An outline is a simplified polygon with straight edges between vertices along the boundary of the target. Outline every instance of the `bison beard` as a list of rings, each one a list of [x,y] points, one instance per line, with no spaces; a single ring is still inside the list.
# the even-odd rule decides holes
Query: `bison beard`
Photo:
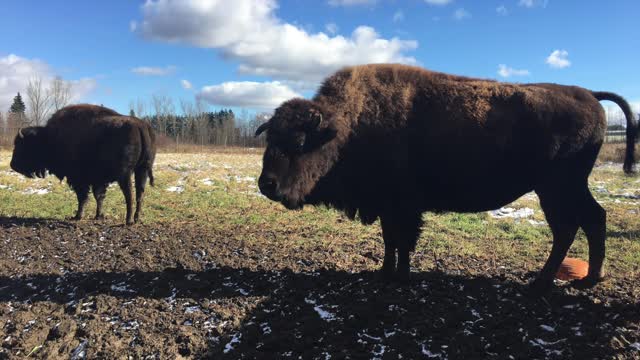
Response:
[[[97,203],[96,219],[103,219],[102,206],[109,183],[117,181],[124,194],[127,208],[126,223],[130,225],[139,220],[147,178],[153,186],[152,168],[156,151],[154,133],[149,124],[133,117],[123,116],[114,111],[101,106],[87,105],[72,105],[64,108],[53,114],[44,127],[31,127],[20,130],[14,141],[14,149],[11,165],[12,169],[28,177],[38,176],[43,178],[47,171],[62,180],[66,177],[69,184],[76,193],[79,205],[74,219],[81,220],[91,188]],[[135,216],[132,210],[132,196],[131,177],[135,173],[136,203]]]
[[[263,194],[291,209],[301,208],[303,204],[327,204],[345,212],[351,218],[358,216],[363,223],[369,224],[380,218],[385,248],[382,272],[406,281],[410,270],[409,253],[414,250],[422,224],[422,213],[426,211],[478,212],[502,207],[530,191],[536,191],[553,234],[553,246],[549,258],[531,287],[534,293],[539,294],[552,288],[554,275],[572,243],[579,226],[586,232],[589,245],[589,275],[573,284],[578,287],[589,287],[601,280],[605,249],[606,212],[593,198],[588,188],[588,178],[604,138],[607,123],[599,100],[614,100],[623,110],[627,119],[627,149],[624,168],[627,173],[632,171],[637,126],[627,102],[615,94],[553,84],[512,84],[443,74],[408,66],[379,64],[346,68],[327,78],[312,100],[294,99],[283,103],[268,122],[258,128],[256,136],[266,131],[267,141],[259,187]]]

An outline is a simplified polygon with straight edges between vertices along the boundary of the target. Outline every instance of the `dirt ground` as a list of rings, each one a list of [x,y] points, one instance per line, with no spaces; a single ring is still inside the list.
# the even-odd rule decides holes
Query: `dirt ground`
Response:
[[[86,221],[76,223],[54,220],[1,218],[0,303],[1,358],[167,358],[298,358],[307,359],[372,358],[388,359],[405,358],[638,358],[640,354],[640,313],[637,281],[615,280],[613,284],[590,291],[576,291],[563,284],[545,299],[532,300],[521,295],[533,269],[515,269],[490,263],[485,259],[452,256],[439,258],[436,271],[415,272],[409,286],[397,286],[380,280],[368,269],[381,263],[381,247],[357,248],[351,258],[337,258],[324,251],[302,253],[294,247],[279,247],[270,231],[258,234],[266,240],[260,245],[244,242],[237,232],[219,232],[194,223],[124,227],[117,223]],[[337,270],[343,265],[353,271]]]

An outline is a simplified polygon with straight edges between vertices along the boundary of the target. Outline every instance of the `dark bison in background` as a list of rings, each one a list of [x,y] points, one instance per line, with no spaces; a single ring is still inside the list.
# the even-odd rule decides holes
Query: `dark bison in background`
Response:
[[[154,132],[149,124],[133,117],[125,116],[105,107],[84,104],[65,107],[53,114],[44,127],[30,127],[21,129],[15,139],[13,155],[10,165],[12,169],[28,177],[44,177],[47,171],[62,180],[66,177],[69,184],[76,193],[79,205],[74,219],[81,220],[91,187],[97,203],[96,219],[102,219],[102,205],[109,183],[117,181],[125,196],[127,208],[126,223],[130,225],[139,220],[147,178],[153,186],[152,168],[156,152]],[[136,212],[132,217],[132,198],[131,177],[135,173],[136,201]]]
[[[259,127],[255,135],[267,131],[267,142],[259,184],[261,193],[291,209],[299,209],[305,204],[326,204],[343,211],[352,219],[357,214],[363,223],[370,224],[380,217],[385,249],[382,271],[406,279],[409,273],[409,252],[414,250],[422,223],[421,216],[424,211],[477,212],[500,208],[532,190],[537,193],[554,238],[552,251],[539,276],[531,285],[533,292],[540,293],[551,288],[555,273],[573,241],[579,226],[586,232],[589,245],[589,275],[573,285],[580,287],[594,286],[601,278],[605,249],[605,211],[593,198],[588,188],[588,179],[605,135],[606,119],[599,100],[612,100],[622,108],[627,118],[627,148],[624,170],[632,171],[637,126],[626,100],[612,93],[590,91],[579,87],[550,84],[512,84],[450,75],[402,65],[366,65],[343,69],[327,79],[312,100],[294,99],[283,103],[268,122]]]

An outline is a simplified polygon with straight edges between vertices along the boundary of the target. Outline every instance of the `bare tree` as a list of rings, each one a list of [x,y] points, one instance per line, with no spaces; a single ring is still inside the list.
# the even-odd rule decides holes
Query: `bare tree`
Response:
[[[154,94],[152,97],[152,105],[154,109],[156,117],[157,117],[158,127],[161,134],[166,135],[170,121],[173,120],[175,126],[175,109],[173,101],[169,96],[163,95]]]
[[[144,101],[140,98],[139,97],[136,101],[135,108],[135,113],[138,118],[143,118],[146,114],[146,105]]]
[[[207,106],[205,101],[199,98],[198,97],[195,104],[196,118],[194,119],[195,123],[195,127],[197,136],[199,137],[199,141],[201,145],[205,145],[205,141],[208,141],[210,136],[209,131],[210,130],[208,121],[208,117],[206,113],[207,109]]]
[[[42,124],[50,112],[52,104],[50,92],[44,88],[42,78],[39,76],[35,76],[30,79],[27,86],[27,106],[29,113],[29,120],[31,124],[38,126]]]
[[[60,77],[56,76],[52,82],[49,91],[53,109],[53,111],[57,111],[62,108],[66,106],[70,103],[71,97],[71,83],[64,80]]]
[[[196,128],[195,120],[196,122],[197,112],[196,107],[193,102],[184,99],[180,99],[180,106],[185,118],[186,122],[186,126],[181,126],[180,128],[181,132],[180,136],[184,138],[185,134],[184,133],[185,129],[190,132],[194,131]],[[194,134],[189,134],[192,135],[188,141],[194,142],[195,138]]]

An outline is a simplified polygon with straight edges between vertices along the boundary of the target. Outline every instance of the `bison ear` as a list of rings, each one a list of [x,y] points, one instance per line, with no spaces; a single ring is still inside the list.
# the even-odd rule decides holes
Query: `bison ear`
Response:
[[[255,137],[257,137],[263,132],[270,127],[270,122],[266,122],[264,123],[258,127],[255,133]]]

